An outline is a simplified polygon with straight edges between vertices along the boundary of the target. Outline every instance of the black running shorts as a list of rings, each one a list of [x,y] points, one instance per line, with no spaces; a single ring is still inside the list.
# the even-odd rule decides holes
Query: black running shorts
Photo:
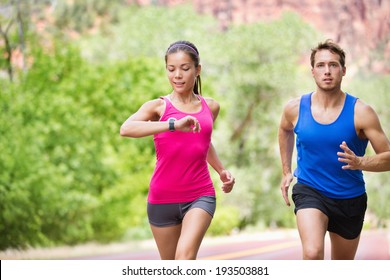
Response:
[[[311,208],[316,208],[323,212],[329,219],[327,231],[335,233],[346,239],[354,239],[358,237],[362,230],[364,220],[365,212],[367,208],[367,194],[365,193],[355,198],[343,199],[335,199],[325,196],[317,190],[309,186],[297,182],[293,187],[292,196],[295,206],[294,212],[297,213],[300,209]]]

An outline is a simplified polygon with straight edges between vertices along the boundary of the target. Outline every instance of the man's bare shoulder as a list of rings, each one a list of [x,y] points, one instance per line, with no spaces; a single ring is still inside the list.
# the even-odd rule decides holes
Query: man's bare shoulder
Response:
[[[376,112],[372,106],[366,103],[360,99],[359,98],[356,102],[355,107],[355,122],[359,125],[363,126],[364,127],[373,123],[375,123],[379,121],[378,116]]]
[[[284,108],[284,113],[286,116],[293,117],[297,117],[299,110],[300,103],[301,97],[299,97],[301,96],[290,99],[285,105]]]
[[[370,113],[374,112],[374,110],[372,106],[360,99],[357,99],[355,107],[355,112],[356,112],[360,114]]]
[[[292,98],[290,100],[289,99],[285,106],[286,107],[292,108],[297,107],[299,106],[301,98],[301,96]]]

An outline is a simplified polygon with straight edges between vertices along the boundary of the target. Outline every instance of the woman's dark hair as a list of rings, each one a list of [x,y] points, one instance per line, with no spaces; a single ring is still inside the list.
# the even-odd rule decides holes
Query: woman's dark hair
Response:
[[[165,63],[167,63],[167,61],[168,55],[182,51],[186,53],[190,56],[193,61],[195,65],[195,67],[198,67],[200,62],[199,54],[198,50],[194,44],[188,41],[179,41],[172,43],[168,48],[165,55]],[[193,90],[195,94],[201,95],[201,80],[200,75],[197,75]]]
[[[333,53],[338,54],[340,58],[339,61],[342,67],[345,67],[345,53],[343,49],[337,44],[330,39],[327,39],[325,42],[319,43],[317,47],[312,49],[310,60],[311,62],[311,66],[314,67],[315,59],[315,54],[320,50],[328,50],[332,52]]]

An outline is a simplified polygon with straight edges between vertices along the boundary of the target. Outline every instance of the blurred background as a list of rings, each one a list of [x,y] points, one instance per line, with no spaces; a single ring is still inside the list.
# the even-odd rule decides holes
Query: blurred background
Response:
[[[217,190],[217,211],[207,236],[221,236],[241,232],[259,232],[269,229],[296,228],[293,207],[286,207],[279,188],[281,173],[277,134],[282,107],[290,98],[312,91],[314,87],[310,70],[310,49],[328,37],[340,43],[347,53],[347,71],[343,89],[369,103],[377,112],[387,136],[390,131],[390,1],[372,0],[266,0],[167,1],[91,0],[0,0],[0,250],[85,244],[89,242],[107,243],[151,239],[151,234],[146,215],[146,197],[155,159],[152,137],[141,139],[122,138],[119,134],[120,125],[147,100],[168,94],[171,90],[165,72],[164,54],[169,44],[177,40],[189,40],[198,47],[201,59],[203,95],[216,99],[221,105],[221,112],[214,129],[213,142],[224,164],[236,176],[236,187],[230,195],[222,193],[216,173],[210,170]],[[388,228],[390,219],[390,172],[365,173],[369,201],[365,229]],[[368,154],[374,152],[368,146]]]

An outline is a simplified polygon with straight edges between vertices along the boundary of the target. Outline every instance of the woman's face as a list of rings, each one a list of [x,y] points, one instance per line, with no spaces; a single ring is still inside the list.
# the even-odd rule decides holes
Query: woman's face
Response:
[[[181,51],[167,55],[167,59],[166,68],[168,76],[169,81],[174,91],[174,92],[188,94],[193,92],[194,85],[197,77],[200,73],[200,65],[196,68],[194,62],[188,54],[182,51]]]

